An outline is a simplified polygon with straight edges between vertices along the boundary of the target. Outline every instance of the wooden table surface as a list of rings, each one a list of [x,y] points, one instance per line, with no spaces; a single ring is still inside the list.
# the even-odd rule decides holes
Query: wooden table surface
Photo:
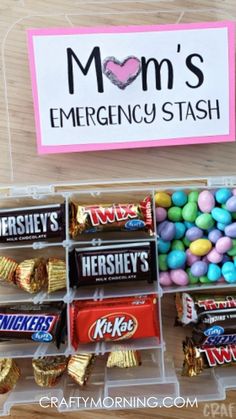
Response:
[[[117,2],[113,0],[73,0],[0,0],[0,37],[2,41],[2,77],[0,83],[0,184],[19,183],[56,182],[99,180],[154,178],[196,177],[213,175],[220,176],[235,175],[236,147],[235,143],[186,146],[116,151],[41,157],[36,154],[33,108],[26,47],[25,28],[31,27],[91,25],[150,24],[235,19],[236,13],[236,0],[192,0],[135,1],[121,0]],[[109,417],[136,418],[147,417],[164,418],[197,418],[204,417],[212,411],[212,404],[207,409],[203,403],[197,408],[182,408],[117,411],[92,411],[63,414],[61,416],[84,419]],[[42,416],[49,418],[59,417],[55,410],[45,409],[33,405],[13,408],[10,415],[15,418],[29,417],[38,418]],[[216,417],[236,417],[236,407],[230,416],[229,404],[236,401],[235,392],[229,391],[227,400],[218,404],[214,413]]]

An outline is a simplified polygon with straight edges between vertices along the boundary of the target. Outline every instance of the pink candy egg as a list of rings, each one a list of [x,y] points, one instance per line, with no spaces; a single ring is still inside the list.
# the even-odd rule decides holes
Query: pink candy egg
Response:
[[[198,201],[198,205],[200,210],[205,213],[210,213],[212,209],[213,209],[215,205],[215,201],[214,197],[210,191],[206,190],[204,190],[199,194]]]
[[[188,284],[189,283],[189,279],[187,273],[182,269],[175,269],[170,271],[170,277],[174,284],[181,286],[184,286]]]
[[[236,195],[236,189],[233,189],[232,192],[235,197]]]
[[[161,207],[157,207],[156,210],[156,220],[157,222],[161,222],[165,220],[167,217],[167,213],[166,209]]]
[[[222,238],[218,239],[215,245],[216,251],[221,254],[227,253],[232,247],[233,245],[232,239],[229,237],[220,237]]]
[[[195,262],[200,260],[200,257],[192,254],[190,250],[188,249],[187,248],[186,253],[187,258],[186,261],[188,266],[192,266],[193,262],[194,264]]]
[[[159,277],[159,281],[160,285],[167,286],[169,286],[173,284],[171,280],[169,272],[160,272]]]
[[[208,260],[208,261],[212,263],[216,263],[216,264],[221,262],[223,258],[223,255],[217,252],[217,251],[214,247],[208,254],[206,257]]]

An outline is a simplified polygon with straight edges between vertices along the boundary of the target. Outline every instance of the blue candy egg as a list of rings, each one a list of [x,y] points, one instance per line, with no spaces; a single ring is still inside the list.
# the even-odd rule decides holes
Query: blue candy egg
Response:
[[[223,223],[218,222],[217,225],[217,229],[221,231],[224,231],[226,227],[227,226]]]
[[[160,238],[158,241],[158,249],[159,253],[165,254],[169,252],[171,246],[171,242],[169,241],[164,241],[164,240]]]
[[[212,217],[217,221],[217,222],[222,223],[226,225],[231,223],[232,221],[232,217],[230,212],[222,208],[217,208],[216,206],[211,212]]]
[[[188,198],[186,193],[184,191],[180,190],[181,191],[177,191],[172,194],[172,201],[175,206],[179,206],[180,207],[184,206],[187,202]]]
[[[216,191],[215,196],[216,201],[221,204],[225,204],[228,199],[232,196],[232,193],[230,189],[226,188],[221,188]]]
[[[226,282],[232,283],[236,282],[236,268],[233,262],[225,262],[222,267],[222,273],[224,278]]]
[[[221,238],[223,234],[220,230],[213,228],[214,229],[210,231],[208,235],[208,239],[213,243],[216,243],[219,239],[220,238]]]
[[[203,232],[200,228],[196,227],[191,227],[191,228],[187,230],[186,234],[186,238],[190,241],[194,241],[200,238],[202,238],[203,234]]]
[[[208,267],[207,276],[210,281],[217,281],[221,276],[221,269],[217,264],[211,263],[210,263]]]
[[[184,223],[187,229],[191,229],[190,228],[195,226],[195,223],[190,222],[186,221]]]
[[[184,237],[186,229],[185,224],[181,222],[176,222],[174,223],[175,225],[175,237],[173,238],[178,239],[182,239],[180,238]]]
[[[172,250],[167,256],[167,264],[170,269],[177,269],[182,267],[185,263],[186,259],[186,255],[184,251],[176,250]]]

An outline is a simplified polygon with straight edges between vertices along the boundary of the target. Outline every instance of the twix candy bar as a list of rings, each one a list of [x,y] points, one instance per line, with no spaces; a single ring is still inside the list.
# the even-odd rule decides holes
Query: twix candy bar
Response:
[[[82,233],[89,233],[111,231],[141,231],[139,230],[148,231],[151,235],[153,231],[152,201],[150,196],[147,196],[142,202],[138,203],[112,204],[90,205],[80,205],[71,201],[70,210],[70,233],[72,238],[75,239]]]
[[[71,335],[73,347],[77,350],[79,343],[85,343],[103,341],[119,341],[127,339],[135,339],[145,337],[160,337],[158,319],[157,299],[155,295],[146,295],[135,297],[123,297],[111,298],[100,301],[85,300],[72,302],[70,309],[71,313]]]

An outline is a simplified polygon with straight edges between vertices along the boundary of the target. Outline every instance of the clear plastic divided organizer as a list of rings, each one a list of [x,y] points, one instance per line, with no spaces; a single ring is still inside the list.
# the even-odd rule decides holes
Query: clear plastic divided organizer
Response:
[[[29,294],[16,288],[0,283],[0,304],[30,303],[35,304],[63,302],[67,305],[67,338],[58,351],[53,343],[19,342],[0,342],[0,357],[15,358],[21,369],[22,374],[14,389],[0,397],[0,414],[7,415],[13,405],[36,403],[45,395],[69,401],[70,397],[92,397],[96,400],[100,397],[156,397],[161,405],[165,397],[182,397],[204,401],[225,399],[227,388],[236,388],[235,368],[206,368],[198,377],[182,377],[181,372],[183,360],[182,341],[187,333],[186,329],[174,327],[175,311],[174,297],[175,291],[215,290],[215,285],[194,285],[182,287],[175,286],[164,288],[159,285],[159,272],[155,281],[150,284],[143,282],[71,289],[69,283],[69,252],[75,244],[69,235],[69,204],[72,199],[82,204],[124,202],[138,202],[150,194],[153,198],[156,190],[199,189],[215,189],[223,186],[236,187],[236,178],[226,174],[235,172],[235,144],[189,146],[180,148],[172,147],[156,150],[127,150],[107,152],[41,156],[37,156],[31,88],[26,42],[26,28],[144,24],[157,24],[235,19],[234,9],[226,6],[224,2],[212,1],[210,9],[194,0],[187,8],[185,1],[127,1],[64,1],[58,2],[48,1],[41,6],[30,0],[17,3],[13,10],[6,10],[3,26],[4,35],[2,44],[3,76],[0,88],[4,99],[2,117],[0,147],[1,162],[0,167],[1,186],[0,193],[0,208],[12,208],[45,205],[65,202],[66,208],[65,215],[66,237],[62,242],[28,242],[0,246],[0,256],[10,256],[18,262],[25,258],[42,256],[46,258],[57,257],[65,260],[67,269],[67,288],[50,294],[43,291],[35,294]],[[130,296],[156,294],[158,299],[158,312],[160,328],[160,337],[132,340],[121,343],[104,342],[79,345],[78,352],[94,352],[98,357],[88,382],[85,387],[79,387],[65,373],[56,387],[48,389],[39,387],[34,380],[31,360],[42,356],[69,355],[75,353],[71,345],[69,305],[71,301],[88,299],[99,300],[117,296]],[[124,233],[81,235],[80,244],[98,247],[104,244],[153,241],[157,249],[157,234],[155,229],[153,237],[143,233]],[[122,348],[139,349],[143,363],[138,368],[125,369],[107,368],[104,354]],[[180,179],[186,165],[188,165],[191,179]],[[68,407],[62,403],[58,411],[76,410],[77,406]],[[225,164],[217,165],[223,151],[226,156]],[[219,283],[217,289],[228,289],[230,285]],[[202,174],[207,172],[209,177],[202,178]],[[157,251],[154,263],[158,265]],[[87,408],[80,402],[80,408]]]

